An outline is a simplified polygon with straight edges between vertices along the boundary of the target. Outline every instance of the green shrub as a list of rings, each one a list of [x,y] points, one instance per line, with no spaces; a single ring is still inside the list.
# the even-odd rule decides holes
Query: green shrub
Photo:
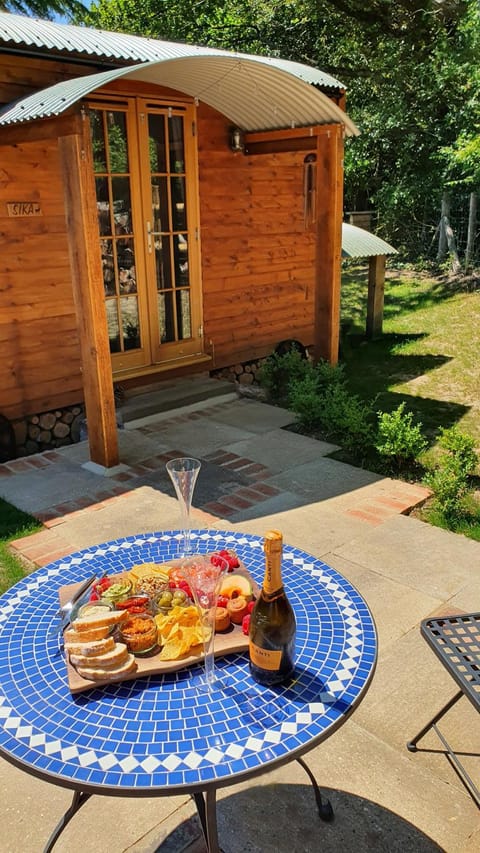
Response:
[[[373,409],[347,390],[342,367],[321,363],[312,372],[301,381],[290,387],[290,408],[295,412],[297,422],[304,431],[320,431],[324,437],[334,439],[350,452],[364,456],[366,449],[372,445],[373,437]]]
[[[324,407],[323,396],[320,392],[320,388],[319,379],[315,371],[312,371],[297,382],[292,382],[289,394],[289,408],[296,414],[296,422],[303,430],[308,432],[318,430],[321,428]]]
[[[260,385],[265,389],[270,400],[277,404],[289,405],[289,390],[290,386],[302,381],[304,377],[310,374],[314,369],[310,362],[302,357],[300,353],[293,345],[290,351],[282,355],[275,353],[268,357],[259,369],[257,376]]]
[[[425,477],[425,483],[433,490],[433,509],[441,514],[447,520],[459,519],[470,512],[470,500],[473,490],[470,479],[474,472],[478,463],[474,439],[470,436],[463,433],[456,427],[441,428],[438,443],[442,452],[435,464]]]
[[[397,472],[408,469],[414,463],[427,447],[427,441],[422,432],[422,424],[413,424],[413,412],[405,413],[405,402],[402,402],[392,413],[378,412],[378,429],[375,447],[379,454],[390,462]]]

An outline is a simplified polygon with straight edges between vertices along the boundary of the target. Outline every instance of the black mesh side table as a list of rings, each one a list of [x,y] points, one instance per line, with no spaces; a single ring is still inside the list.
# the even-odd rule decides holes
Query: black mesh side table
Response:
[[[446,749],[447,755],[478,807],[480,808],[480,792],[455,753],[438,728],[437,723],[458,701],[463,696],[467,697],[478,712],[480,708],[480,612],[469,614],[463,614],[423,620],[421,624],[421,633],[441,662],[456,682],[460,689],[415,737],[407,743],[407,748],[413,752],[418,750],[417,743],[432,728]]]

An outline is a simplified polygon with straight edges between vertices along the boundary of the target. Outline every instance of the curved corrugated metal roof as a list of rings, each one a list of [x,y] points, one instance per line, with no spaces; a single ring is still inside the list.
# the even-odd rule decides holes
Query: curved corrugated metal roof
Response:
[[[162,85],[185,93],[213,107],[245,131],[257,131],[335,123],[344,125],[346,135],[357,135],[359,131],[343,110],[318,89],[286,70],[254,57],[247,57],[199,48],[195,48],[189,55],[108,71],[60,82],[8,105],[0,111],[0,126],[59,115],[81,99],[115,79],[126,77]]]
[[[342,257],[347,257],[356,258],[383,255],[390,255],[397,254],[397,250],[377,236],[359,227],[344,222],[342,225]]]
[[[117,33],[67,24],[61,24],[10,13],[0,12],[0,43],[57,51],[62,53],[84,55],[105,60],[150,62],[157,60],[191,55],[196,51],[254,59],[279,68],[302,79],[306,82],[329,89],[344,90],[343,84],[332,76],[316,68],[291,61],[273,57],[253,56],[173,42],[159,40],[121,33]]]

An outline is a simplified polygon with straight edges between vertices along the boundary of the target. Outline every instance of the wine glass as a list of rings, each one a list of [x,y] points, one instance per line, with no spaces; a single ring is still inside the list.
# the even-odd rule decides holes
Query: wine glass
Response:
[[[201,466],[201,462],[195,458],[185,457],[180,457],[171,460],[166,463],[166,468],[173,483],[180,506],[181,514],[183,537],[183,551],[181,556],[187,556],[191,553],[190,530],[190,511],[193,494],[198,474]]]
[[[200,691],[209,692],[222,686],[221,682],[215,677],[214,654],[215,616],[218,596],[222,578],[228,568],[228,562],[223,558],[216,555],[214,565],[208,555],[195,554],[181,563],[181,570],[189,585],[199,612],[203,631],[204,657],[204,678],[200,685]]]

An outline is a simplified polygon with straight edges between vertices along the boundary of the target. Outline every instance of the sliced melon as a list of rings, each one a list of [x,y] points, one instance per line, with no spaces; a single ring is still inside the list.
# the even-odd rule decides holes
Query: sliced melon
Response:
[[[252,600],[254,598],[252,585],[248,578],[243,575],[236,573],[231,573],[224,576],[221,586],[220,595],[226,596],[228,598],[234,598],[239,596],[243,596],[247,602]]]

